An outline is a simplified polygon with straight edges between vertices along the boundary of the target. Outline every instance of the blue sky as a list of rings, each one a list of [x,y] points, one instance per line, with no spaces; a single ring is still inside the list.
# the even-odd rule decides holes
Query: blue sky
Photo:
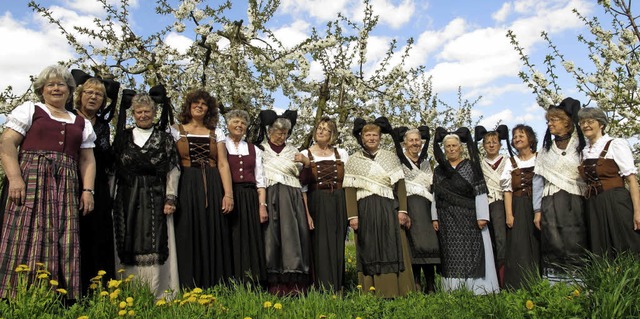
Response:
[[[374,11],[381,18],[369,48],[370,59],[374,61],[386,51],[389,40],[395,38],[402,44],[411,36],[416,40],[410,62],[413,66],[424,65],[433,78],[434,90],[449,104],[456,105],[457,86],[462,86],[464,98],[471,100],[483,96],[472,114],[477,118],[482,117],[481,124],[493,128],[499,120],[510,127],[521,122],[533,126],[541,139],[545,129],[543,111],[535,102],[535,97],[516,75],[522,66],[506,35],[508,29],[515,30],[521,43],[539,66],[547,52],[546,44],[538,37],[541,31],[546,30],[569,59],[580,65],[586,57],[585,47],[576,41],[577,34],[589,34],[571,11],[574,7],[587,16],[602,14],[593,0],[530,0],[496,1],[461,0],[455,1],[415,0],[372,0]],[[6,44],[0,52],[0,90],[11,84],[16,92],[24,91],[29,86],[29,75],[36,75],[44,66],[73,57],[73,51],[55,29],[28,8],[25,1],[1,1],[0,6],[0,42]],[[284,42],[292,45],[309,34],[313,26],[323,26],[340,12],[356,21],[362,13],[361,2],[353,0],[282,0],[280,8],[269,25]],[[92,18],[102,16],[96,0],[50,0],[40,2],[50,7],[69,24],[88,23]],[[143,34],[145,30],[156,30],[157,26],[171,24],[171,17],[159,20],[153,11],[152,0],[129,0],[133,7],[132,24],[137,31]],[[574,82],[562,80],[563,93],[584,101],[584,96],[576,93]],[[176,47],[182,46],[190,41],[187,33],[180,34],[174,33]],[[234,1],[234,19],[246,19],[245,9]]]

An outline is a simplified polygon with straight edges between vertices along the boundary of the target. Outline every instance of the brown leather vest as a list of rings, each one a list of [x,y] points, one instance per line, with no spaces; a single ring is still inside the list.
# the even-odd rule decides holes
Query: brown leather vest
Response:
[[[511,164],[513,168],[511,172],[512,182],[511,182],[513,197],[532,197],[532,191],[534,171],[534,167],[519,168],[514,158],[510,158]]]
[[[329,160],[315,162],[312,153],[309,149],[309,158],[311,162],[310,168],[312,173],[308,187],[310,191],[321,189],[334,190],[342,188],[342,183],[344,176],[344,162],[340,160],[339,154],[336,148],[334,148],[334,152],[336,160],[335,161]]]
[[[583,160],[579,167],[578,166],[580,174],[587,184],[587,192],[586,197],[595,196],[607,190],[620,187],[624,187],[624,179],[619,174],[619,168],[614,159],[606,159],[604,158],[608,152],[608,149],[612,140],[609,140],[597,159],[589,159]]]
[[[217,145],[215,131],[210,129],[209,142],[209,146],[208,150],[199,143],[190,142],[187,133],[184,129],[183,125],[179,125],[180,139],[176,142],[176,146],[181,159],[181,165],[184,167],[202,167],[206,166],[213,167],[217,167]]]

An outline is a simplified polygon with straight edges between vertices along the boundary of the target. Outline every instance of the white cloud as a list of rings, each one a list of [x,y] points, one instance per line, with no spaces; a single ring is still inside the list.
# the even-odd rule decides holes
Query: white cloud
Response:
[[[498,123],[504,124],[508,122],[511,122],[513,118],[513,114],[512,110],[508,109],[503,110],[488,116],[483,117],[483,118],[478,124],[483,126],[489,129],[496,127]]]
[[[492,18],[498,22],[503,22],[505,21],[512,10],[512,3],[508,2],[505,2],[500,9],[492,14]]]
[[[297,20],[292,23],[273,30],[273,33],[276,37],[285,47],[290,48],[302,42],[308,38],[308,33],[310,26],[308,22],[301,20]]]
[[[372,0],[371,5],[373,9],[373,15],[379,17],[379,23],[390,26],[393,29],[398,29],[403,26],[412,19],[412,17],[415,11],[415,5],[413,0],[403,0],[400,4],[396,5],[389,0]],[[365,8],[364,3],[360,3],[360,5],[355,8],[352,18],[360,22],[364,17]]]
[[[99,16],[104,15],[105,11],[102,5],[99,1],[75,0],[65,0],[65,6],[78,11]],[[129,0],[128,3],[129,9],[139,7],[138,0]],[[107,4],[118,6],[122,2],[119,0],[107,0]]]
[[[282,10],[282,13],[295,15],[298,14],[307,14],[321,21],[328,21],[336,18],[337,14],[346,10],[349,0],[283,0],[278,10]]]
[[[193,43],[192,39],[182,35],[174,32],[170,32],[165,38],[165,42],[171,47],[177,50],[181,54],[185,54],[190,47]]]

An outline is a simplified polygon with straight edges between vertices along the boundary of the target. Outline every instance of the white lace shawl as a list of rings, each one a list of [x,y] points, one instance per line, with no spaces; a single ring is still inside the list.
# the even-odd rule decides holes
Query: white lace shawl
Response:
[[[499,156],[492,161],[494,163],[500,159],[502,159],[498,167],[494,170],[491,166],[489,160],[485,158],[481,162],[481,166],[487,187],[488,191],[488,195],[489,203],[492,203],[496,201],[503,200],[503,191],[500,185],[500,178],[507,162],[509,162],[508,158],[502,155],[497,155]]]
[[[343,182],[343,187],[353,187],[357,189],[356,196],[358,200],[374,194],[384,197],[394,199],[393,187],[397,181],[404,178],[404,174],[400,162],[395,154],[389,151],[383,150],[379,150],[374,160],[365,156],[361,150],[350,156],[345,166],[345,176]]]
[[[263,160],[265,183],[266,187],[268,187],[279,183],[293,187],[299,188],[302,187],[298,178],[302,164],[294,162],[294,157],[298,150],[294,147],[286,144],[284,148],[279,154],[272,150],[269,144],[266,141],[261,144],[264,147]]]
[[[543,191],[543,196],[548,196],[562,190],[575,195],[583,195],[586,188],[586,184],[579,175],[578,167],[580,163],[580,157],[576,150],[578,143],[577,133],[574,131],[565,150],[559,149],[553,141],[549,151],[542,148],[537,157],[534,170],[534,173],[542,176],[546,180]]]
[[[428,199],[429,201],[433,201],[433,195],[429,192],[432,182],[433,178],[433,174],[427,161],[423,161],[420,167],[416,166],[409,158],[409,162],[411,163],[412,168],[410,169],[404,165],[402,165],[403,170],[405,177],[405,183],[407,192],[407,196],[416,195],[421,196]]]

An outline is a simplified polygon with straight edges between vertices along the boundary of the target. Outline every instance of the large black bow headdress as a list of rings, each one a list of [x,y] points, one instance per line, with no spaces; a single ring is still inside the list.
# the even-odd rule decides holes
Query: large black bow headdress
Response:
[[[393,129],[391,125],[386,117],[379,117],[372,122],[368,122],[361,118],[356,118],[354,121],[354,126],[352,132],[353,136],[354,136],[361,147],[364,147],[362,141],[361,136],[362,130],[366,124],[374,124],[381,128],[381,133],[388,134],[392,134]]]
[[[277,115],[276,111],[270,110],[262,110],[259,114],[259,126],[260,130],[258,135],[253,143],[256,145],[260,145],[266,136],[267,128],[273,124],[278,118],[284,118],[290,121],[291,127],[288,132],[288,135],[290,135],[296,123],[297,119],[297,110],[287,110],[281,115]]]
[[[469,159],[472,165],[474,172],[479,178],[483,178],[478,152],[477,145],[472,137],[469,129],[463,126],[452,133],[441,127],[437,127],[435,132],[434,139],[434,156],[439,165],[441,165],[444,169],[445,175],[453,174],[454,169],[446,158],[439,144],[442,142],[447,135],[455,134],[459,137],[461,142],[466,144],[469,154]]]
[[[108,104],[104,101],[105,105],[96,114],[96,119],[105,122],[109,122],[114,117],[117,104],[120,87],[120,83],[110,79],[103,79],[98,76],[94,77],[79,69],[72,69],[71,73],[78,87],[83,84],[88,80],[92,78],[97,78],[104,84],[106,91],[106,96],[109,100]],[[68,110],[73,110],[73,103],[67,105]]]
[[[402,150],[402,142],[404,141],[404,137],[406,133],[409,129],[404,126],[400,127],[394,128],[392,134],[395,146],[396,152],[401,162],[409,168],[411,169],[411,165],[404,154]],[[417,128],[420,133],[421,139],[425,141],[421,151],[418,158],[417,165],[420,166],[428,154],[428,145],[430,138],[429,126],[421,126]]]
[[[509,141],[509,130],[506,125],[502,124],[497,127],[494,131],[488,131],[482,126],[476,126],[475,129],[474,139],[476,143],[483,140],[487,133],[494,132],[498,133],[498,137],[499,141],[503,140],[507,141],[507,148],[510,156],[513,156],[513,151],[511,147],[511,143]]]
[[[151,87],[149,91],[149,96],[153,99],[155,103],[162,106],[162,110],[159,123],[159,129],[163,131],[167,129],[167,125],[174,125],[173,108],[170,98],[168,96],[165,86],[161,84]]]
[[[563,100],[559,105],[555,106],[553,105],[549,107],[549,110],[554,109],[560,109],[564,111],[571,120],[576,131],[578,136],[578,145],[576,151],[581,154],[583,148],[586,146],[586,142],[583,133],[578,124],[579,118],[578,113],[581,108],[581,104],[578,100],[568,97]],[[549,128],[547,128],[544,138],[543,142],[543,146],[547,151],[550,149],[552,141],[551,140],[551,134]]]

